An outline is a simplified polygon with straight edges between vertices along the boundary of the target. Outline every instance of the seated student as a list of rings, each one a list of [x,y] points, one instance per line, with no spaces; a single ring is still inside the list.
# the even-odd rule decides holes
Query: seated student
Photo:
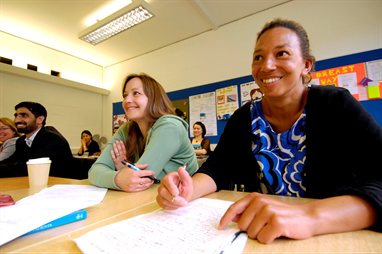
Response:
[[[101,151],[97,142],[93,140],[91,132],[87,130],[83,130],[81,134],[81,145],[78,152],[78,155],[81,156],[86,152],[88,152],[88,156],[99,156]]]
[[[186,113],[181,110],[182,109],[176,108],[175,110],[175,114],[180,117],[184,120],[188,119],[187,118],[187,117]]]
[[[1,117],[3,118],[0,118],[0,161],[4,161],[3,160],[8,158],[9,157],[15,152],[16,148],[16,141],[20,135],[17,131],[16,127],[14,123],[11,119],[5,117]]]
[[[94,185],[131,192],[143,191],[151,186],[154,182],[147,176],[154,176],[158,179],[163,178],[168,172],[176,171],[178,167],[187,163],[187,170],[189,174],[193,174],[197,169],[198,165],[192,146],[189,141],[187,132],[188,124],[182,119],[175,115],[170,101],[161,85],[151,77],[145,74],[131,74],[125,80],[122,91],[123,99],[122,106],[129,121],[123,124],[118,130],[110,142],[105,148],[101,155],[93,165],[89,171],[89,181]],[[142,171],[134,171],[120,162],[126,160],[132,163],[136,163]]]
[[[191,142],[194,148],[194,151],[197,156],[207,155],[211,155],[210,140],[207,138],[205,138],[206,133],[206,129],[205,125],[201,122],[200,123],[199,121],[194,123],[193,128],[193,133],[194,137],[192,138]]]
[[[304,239],[317,235],[351,231],[367,228],[382,232],[382,168],[380,159],[382,147],[382,129],[346,89],[329,86],[309,86],[310,72],[314,66],[314,58],[310,52],[308,36],[303,27],[297,23],[289,20],[276,19],[266,24],[257,37],[252,63],[252,74],[264,96],[245,105],[237,110],[228,121],[224,131],[214,152],[192,178],[180,167],[178,171],[171,173],[162,179],[157,198],[159,205],[167,209],[176,209],[186,205],[189,201],[222,189],[232,189],[233,185],[243,186],[243,190],[251,193],[234,203],[220,220],[219,228],[224,229],[230,221],[236,222],[240,230],[246,231],[249,237],[264,243],[269,243],[280,237],[296,239]],[[317,199],[303,204],[291,204],[261,193],[289,196],[313,198]]]
[[[59,177],[68,177],[68,171],[72,166],[73,159],[69,144],[65,138],[53,127],[45,127],[47,116],[47,112],[44,106],[38,103],[25,101],[20,103],[15,106],[15,124],[18,132],[25,134],[16,140],[16,150],[14,154],[0,163],[0,177],[27,176],[27,169],[26,162],[30,159],[44,157],[49,157],[52,162],[49,175]]]

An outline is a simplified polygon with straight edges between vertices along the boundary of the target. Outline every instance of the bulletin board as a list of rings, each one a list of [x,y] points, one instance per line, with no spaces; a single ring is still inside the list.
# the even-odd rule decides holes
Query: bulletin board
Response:
[[[223,81],[209,84],[195,87],[176,91],[167,93],[169,97],[172,101],[187,98],[191,96],[212,92],[216,92],[216,90],[227,87],[234,86],[232,85],[238,86],[242,84],[253,82],[253,79],[251,75],[246,76]],[[227,121],[227,119],[218,120],[216,119],[216,125],[217,135],[211,135],[213,136],[206,135],[210,140],[213,145],[219,142],[220,136],[223,131]],[[238,94],[237,100],[241,102],[241,96],[242,95]]]
[[[193,130],[192,126],[193,126],[195,122],[201,122],[205,125],[206,129],[206,136],[217,136],[217,128],[216,113],[216,109],[215,92],[209,92],[201,94],[194,95],[189,97],[190,111],[189,109],[190,115],[190,121],[189,136],[193,138]]]
[[[316,63],[316,71],[312,73],[313,83],[321,85],[330,85],[341,86],[349,88],[354,97],[358,99],[363,106],[374,118],[382,127],[382,85],[380,80],[382,64],[382,48],[374,50],[344,56],[318,61]],[[171,101],[188,100],[190,96],[211,92],[216,92],[217,90],[232,86],[237,86],[239,91],[235,99],[239,102],[248,101],[248,95],[248,86],[257,87],[251,75],[245,76],[223,81],[212,83],[190,88],[167,93]],[[228,119],[217,119],[217,135],[211,136],[207,136],[211,141],[211,143],[218,143],[218,142]],[[113,115],[118,114],[123,114],[121,103],[113,103]]]
[[[221,88],[216,90],[216,116],[218,120],[226,120],[230,118],[230,117],[239,106],[238,101],[238,85],[232,85],[232,86]]]
[[[374,99],[382,99],[382,60],[375,61],[363,63],[359,63],[332,68],[314,72],[313,71],[311,84],[322,85],[332,85],[348,89],[349,91],[357,100],[362,101]]]

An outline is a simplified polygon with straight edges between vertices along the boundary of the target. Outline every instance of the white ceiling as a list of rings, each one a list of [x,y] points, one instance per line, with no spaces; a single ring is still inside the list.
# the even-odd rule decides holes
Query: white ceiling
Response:
[[[146,0],[150,10],[154,13],[155,17],[139,25],[94,46],[79,39],[78,34],[85,29],[84,19],[102,6],[111,2],[111,0],[0,0],[0,30],[7,33],[86,60],[102,66],[109,66],[153,51],[206,32],[214,30],[229,23],[289,1],[291,0]]]

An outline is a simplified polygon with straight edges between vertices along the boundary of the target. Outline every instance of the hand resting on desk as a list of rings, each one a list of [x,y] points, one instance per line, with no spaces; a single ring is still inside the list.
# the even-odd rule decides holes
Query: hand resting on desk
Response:
[[[300,204],[293,204],[281,201],[273,196],[257,193],[254,192],[233,203],[220,220],[219,228],[223,229],[232,221],[237,223],[240,230],[247,232],[248,236],[253,239],[257,239],[260,243],[270,243],[280,237],[285,237],[293,239],[305,239],[317,235],[358,230],[372,226],[376,220],[376,213],[370,204],[364,200],[356,196],[352,196],[348,195],[310,201]],[[191,178],[182,166],[177,172],[172,172],[164,177],[158,190],[158,194],[156,199],[159,205],[165,209],[176,209],[187,205],[189,201],[216,191],[216,186],[210,177],[201,173],[197,173]]]
[[[168,174],[162,179],[161,184],[158,189],[157,201],[160,206],[166,209],[171,209],[171,210],[179,208],[187,205],[189,200],[190,200],[193,192],[193,184],[192,179],[188,172],[183,167],[179,167],[178,172],[172,172]]]
[[[155,171],[148,170],[144,170],[149,166],[146,164],[139,164],[135,165],[142,171],[135,171],[122,164],[122,160],[126,160],[126,149],[124,143],[118,140],[113,144],[113,148],[110,153],[112,159],[114,163],[115,167],[118,172],[115,178],[115,182],[123,191],[132,192],[136,192],[145,190],[149,188],[154,182],[146,176],[153,176]]]
[[[263,243],[269,243],[280,237],[287,237],[293,239],[305,239],[317,235],[344,232],[358,230],[369,227],[375,223],[376,218],[376,214],[370,204],[361,198],[354,196],[347,195],[311,201],[301,204],[291,204],[279,201],[268,195],[257,193],[252,193],[231,205],[220,221],[219,228],[223,229],[231,221],[237,222],[240,229],[247,232],[248,236]]]
[[[120,169],[115,177],[115,182],[119,188],[120,187],[123,191],[131,192],[135,192],[142,191],[147,189],[152,185],[155,183],[150,179],[146,177],[149,176],[153,176],[154,172],[155,171],[148,170],[142,170],[145,169],[149,165],[145,164],[135,164],[138,168],[142,169],[141,171],[135,171],[125,166],[125,168]]]

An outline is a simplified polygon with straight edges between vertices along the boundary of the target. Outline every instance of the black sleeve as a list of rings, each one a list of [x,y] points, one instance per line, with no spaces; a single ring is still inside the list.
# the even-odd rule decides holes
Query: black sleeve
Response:
[[[87,151],[89,152],[89,156],[93,155],[95,153],[100,152],[99,144],[96,141],[92,140],[89,146]]]
[[[1,162],[0,165],[0,178],[13,177],[26,176],[28,175],[27,170],[26,163],[22,162],[11,162],[7,161],[9,162]]]
[[[379,215],[378,220],[374,227],[382,232],[382,165],[381,161],[382,141],[382,129],[371,116],[353,96],[344,88],[313,87],[313,96],[308,98],[307,123],[307,137],[306,141],[307,149],[306,161],[307,175],[307,191],[308,197],[321,198],[342,195],[357,195],[368,201],[375,209]]]
[[[52,176],[70,178],[73,164],[73,158],[68,141],[61,135],[54,131],[42,129],[38,134],[33,142],[32,147],[32,152],[29,158],[49,157],[52,162],[50,171],[50,175]]]
[[[247,104],[235,111],[235,112],[228,121],[217,145],[213,153],[209,156],[207,160],[197,172],[209,175],[215,182],[217,186],[217,190],[224,189],[232,190],[236,184],[242,184],[246,186],[246,191],[250,191],[256,189],[257,184],[256,175],[258,165],[251,151],[251,141],[250,106],[251,105]]]
[[[24,153],[22,149],[22,145],[25,144],[25,139],[24,137],[20,137],[16,142],[16,151],[8,158],[0,162],[0,177],[3,178],[7,177],[11,177],[28,176],[26,162],[27,159],[23,157]]]

